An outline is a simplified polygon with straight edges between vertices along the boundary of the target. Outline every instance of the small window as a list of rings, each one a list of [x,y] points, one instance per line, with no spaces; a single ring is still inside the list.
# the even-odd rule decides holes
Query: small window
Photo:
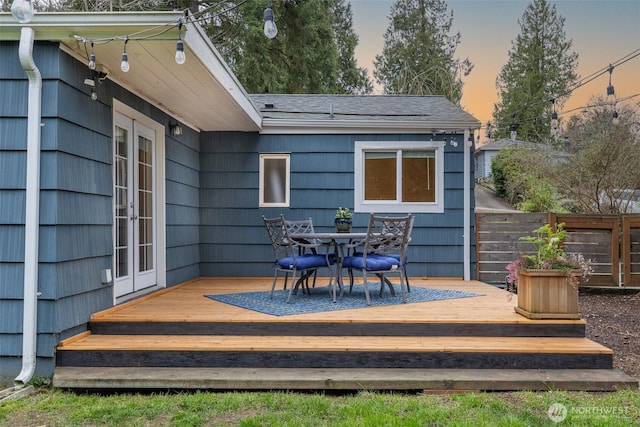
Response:
[[[264,207],[289,207],[290,183],[290,154],[260,154],[260,168],[259,172],[260,186],[260,195],[259,206]]]
[[[355,145],[355,192],[355,208],[361,212],[399,213],[436,212],[444,212],[444,141],[406,142],[358,141]]]

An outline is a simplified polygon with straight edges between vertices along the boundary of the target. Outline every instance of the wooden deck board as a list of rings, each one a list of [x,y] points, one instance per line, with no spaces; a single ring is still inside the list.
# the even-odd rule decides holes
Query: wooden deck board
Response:
[[[57,368],[53,380],[54,387],[94,389],[217,389],[272,390],[276,389],[293,390],[311,390],[315,389],[334,390],[425,390],[442,392],[478,390],[497,391],[526,390],[562,390],[611,391],[623,388],[638,389],[637,381],[618,370],[587,369],[583,370],[569,369],[528,369],[365,369],[343,368],[320,369],[305,368],[291,369],[265,368],[124,368],[102,367],[94,368],[65,367]]]
[[[528,353],[557,353],[570,354],[579,353],[602,354],[612,354],[612,350],[585,338],[561,338],[493,337],[489,340],[485,337],[379,337],[337,336],[329,338],[314,336],[232,336],[151,335],[91,335],[79,340],[60,344],[60,349],[69,351],[101,349],[116,350],[157,350],[180,351],[197,350],[228,351],[355,351],[452,352],[488,352],[495,351],[507,353],[521,353],[525,348]]]
[[[494,323],[539,324],[544,321],[528,319],[516,313],[514,309],[517,303],[517,296],[493,286],[476,281],[445,280],[412,278],[411,287],[419,286],[437,289],[453,289],[483,294],[478,297],[395,305],[380,307],[366,307],[363,301],[363,309],[339,310],[330,312],[312,313],[278,317],[278,322],[342,322],[365,323],[382,319],[387,323],[471,322]],[[264,290],[270,290],[270,278],[202,278],[179,286],[92,315],[92,321],[127,322],[137,321],[156,322],[272,322],[275,317],[211,300],[203,295]],[[549,321],[550,324],[586,324],[582,318],[577,320]]]

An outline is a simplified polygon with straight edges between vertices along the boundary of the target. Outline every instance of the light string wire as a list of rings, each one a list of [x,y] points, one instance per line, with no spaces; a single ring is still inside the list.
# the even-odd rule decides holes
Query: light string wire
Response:
[[[512,113],[511,116],[515,118],[520,113],[527,109],[543,103],[553,102],[557,99],[568,95],[585,85],[592,82],[599,77],[607,73],[611,73],[615,68],[639,56],[640,56],[640,48],[629,53],[617,60],[581,79],[574,85],[563,92],[549,99],[546,98],[532,103],[528,104]],[[522,120],[518,121],[514,120],[509,124],[521,124],[534,122],[540,119],[538,116],[527,120]],[[570,111],[558,112],[558,117],[567,113]],[[616,102],[621,102],[623,99],[617,99]],[[584,106],[575,109],[586,108]],[[486,128],[486,124],[485,126],[481,126],[481,128]]]
[[[177,28],[184,22],[182,18],[177,21],[173,21],[134,33],[118,36],[114,36],[97,39],[90,39],[74,34],[74,38],[84,44],[85,53],[88,59],[89,55],[86,43],[88,42],[94,45],[100,45],[109,43],[118,40],[148,40],[162,35],[175,28]],[[526,109],[533,107],[542,103],[551,102],[570,94],[576,90],[600,77],[606,73],[610,73],[616,68],[640,55],[640,48],[631,52],[619,59],[581,79],[572,87],[548,100],[546,98],[527,105],[511,114],[514,117]],[[206,13],[226,2],[220,1],[194,13],[190,13],[190,9],[184,9],[183,14],[186,19],[193,23],[198,23],[205,22],[232,11],[238,8],[248,2],[248,0],[243,0],[238,3],[228,8],[211,15]],[[586,105],[569,110],[558,112],[559,116],[578,110],[591,107],[591,105]],[[616,99],[616,102],[622,102],[639,95],[638,94],[624,98]],[[534,118],[529,120],[514,122],[518,124],[530,122],[540,119]],[[481,125],[479,129],[485,129],[489,126],[485,125]],[[142,35],[149,32],[159,30],[161,30],[151,34]]]
[[[93,45],[102,45],[119,40],[149,40],[160,36],[183,24],[183,17],[178,20],[170,22],[129,34],[95,39],[90,39],[76,34],[73,38],[84,44],[84,48],[88,60],[89,56],[86,44],[89,42]],[[242,1],[226,9],[220,11],[214,14],[208,14],[199,18],[194,17],[207,13],[210,10],[226,2],[221,1],[205,8],[195,13],[191,14],[189,8],[182,11],[184,18],[193,23],[198,23],[210,20],[234,10],[248,2],[248,0],[242,0]],[[146,33],[153,32],[149,34]]]

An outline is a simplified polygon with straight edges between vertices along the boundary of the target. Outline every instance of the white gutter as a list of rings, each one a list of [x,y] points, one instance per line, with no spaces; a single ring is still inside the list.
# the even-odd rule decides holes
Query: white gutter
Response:
[[[29,79],[28,98],[27,141],[26,194],[25,219],[24,289],[23,330],[22,370],[14,382],[20,385],[25,385],[34,376],[36,365],[37,327],[38,271],[39,195],[40,189],[40,141],[42,80],[41,75],[33,59],[33,45],[35,34],[34,29],[27,27],[22,27],[19,48],[19,56],[20,62]]]
[[[470,271],[471,249],[470,240],[471,202],[470,198],[471,194],[470,189],[470,183],[471,175],[470,168],[471,164],[470,159],[470,146],[469,142],[470,130],[465,128],[464,135],[463,150],[464,154],[463,171],[463,178],[464,182],[463,187],[463,223],[464,221],[463,232],[464,280],[466,281],[470,280]]]

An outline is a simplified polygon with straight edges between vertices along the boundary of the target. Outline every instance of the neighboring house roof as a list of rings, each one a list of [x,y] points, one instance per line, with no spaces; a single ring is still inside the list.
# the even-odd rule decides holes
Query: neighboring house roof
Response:
[[[20,40],[20,29],[25,25],[34,29],[36,40],[58,41],[65,52],[86,63],[91,49],[90,41],[95,40],[94,50],[98,64],[108,71],[108,78],[155,104],[158,108],[162,109],[195,129],[209,131],[223,130],[258,131],[262,118],[249,99],[244,89],[198,23],[186,18],[181,33],[186,55],[186,62],[179,66],[174,60],[178,35],[178,23],[181,18],[185,19],[182,12],[111,12],[89,13],[75,12],[71,13],[37,13],[29,24],[20,24],[8,13],[0,13],[0,40]],[[119,70],[124,44],[124,38],[127,34],[131,38],[125,47],[129,57],[130,71],[126,73]],[[116,38],[107,44],[100,41],[111,38]],[[87,77],[92,76],[87,66]],[[135,39],[148,36],[144,41]]]
[[[380,132],[425,133],[431,132],[436,133],[459,131],[479,128],[480,122],[471,115],[442,96],[398,95],[317,95],[291,94],[252,94],[250,97],[263,116],[263,132],[283,132],[299,130],[303,127],[321,129],[325,132],[364,133]]]
[[[504,138],[483,145],[476,148],[476,153],[483,151],[498,151],[504,148],[518,147],[531,148],[537,148],[540,146],[537,144],[532,142],[520,140],[515,140]]]

